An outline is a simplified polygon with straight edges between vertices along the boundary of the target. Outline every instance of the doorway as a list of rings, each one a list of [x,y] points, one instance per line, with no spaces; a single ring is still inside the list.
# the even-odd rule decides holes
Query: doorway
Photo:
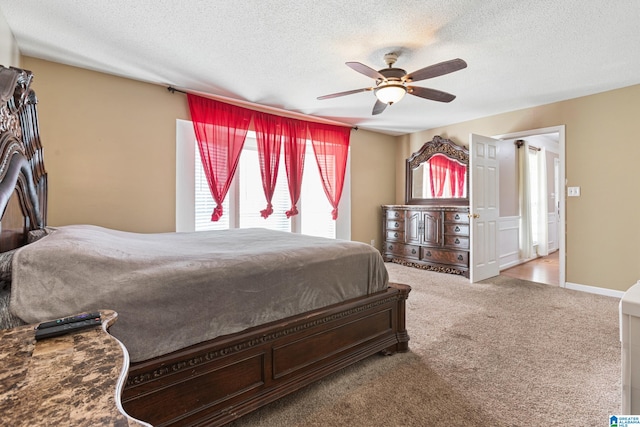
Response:
[[[565,287],[565,191],[565,131],[564,126],[557,126],[495,136],[493,137],[501,140],[505,150],[515,152],[514,144],[516,140],[526,139],[531,145],[545,146],[548,151],[557,153],[555,157],[550,155],[548,167],[551,176],[549,184],[548,199],[548,255],[523,260],[519,247],[519,211],[511,206],[503,206],[503,189],[501,184],[499,239],[500,274],[543,283]],[[504,167],[500,166],[500,183],[507,183],[506,187],[517,185],[518,178],[516,168]],[[506,194],[506,204],[510,195],[516,190],[512,187],[509,194],[508,187]]]

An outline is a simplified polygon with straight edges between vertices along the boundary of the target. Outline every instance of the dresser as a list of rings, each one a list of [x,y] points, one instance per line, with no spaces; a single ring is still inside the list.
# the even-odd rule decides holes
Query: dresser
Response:
[[[385,261],[439,272],[463,275],[469,277],[469,258],[470,253],[469,230],[469,207],[453,206],[385,205],[381,207],[383,212],[383,257]]]

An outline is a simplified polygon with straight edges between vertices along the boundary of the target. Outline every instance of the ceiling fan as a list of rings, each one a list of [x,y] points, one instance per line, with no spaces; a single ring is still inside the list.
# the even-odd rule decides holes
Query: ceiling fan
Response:
[[[316,99],[323,100],[372,90],[377,98],[373,108],[372,115],[382,114],[386,107],[399,101],[407,93],[426,99],[442,102],[450,102],[455,99],[455,95],[434,89],[412,86],[408,85],[413,82],[436,77],[447,74],[466,68],[468,64],[460,58],[438,63],[407,74],[405,70],[392,67],[399,55],[395,53],[388,53],[384,57],[388,67],[377,71],[359,62],[346,62],[347,66],[358,72],[374,79],[376,86],[358,89],[321,96]]]

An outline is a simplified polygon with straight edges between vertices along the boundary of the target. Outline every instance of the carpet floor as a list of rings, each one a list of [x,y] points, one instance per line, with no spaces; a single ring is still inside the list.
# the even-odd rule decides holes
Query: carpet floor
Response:
[[[408,284],[413,288],[407,302],[407,329],[410,336],[410,352],[391,356],[375,355],[235,421],[231,426],[457,426],[608,426],[608,415],[620,413],[620,353],[618,309],[619,299],[597,295],[501,276],[472,284],[462,277],[431,272],[389,263],[387,267],[391,281]]]

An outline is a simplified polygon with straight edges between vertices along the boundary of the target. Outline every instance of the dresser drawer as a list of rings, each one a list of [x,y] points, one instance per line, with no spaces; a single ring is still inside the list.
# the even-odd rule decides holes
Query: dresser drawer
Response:
[[[445,236],[444,243],[445,246],[457,249],[462,249],[469,250],[469,237],[459,236]]]
[[[393,241],[404,242],[405,240],[405,234],[403,230],[387,230],[386,233],[386,238],[385,240],[389,241]]]
[[[469,256],[468,252],[461,251],[445,250],[436,249],[425,247],[423,246],[420,259],[424,261],[442,264],[457,265],[467,267],[469,264]]]
[[[386,219],[389,220],[393,220],[404,219],[404,211],[398,210],[387,210],[386,213]]]
[[[469,236],[469,225],[467,224],[445,224],[444,230],[445,236],[451,235],[462,236]]]
[[[467,213],[465,212],[457,212],[445,211],[445,222],[456,222],[469,224],[469,218]]]
[[[403,220],[397,219],[399,220],[387,220],[386,223],[386,230],[400,230],[404,231],[404,220]]]
[[[385,252],[389,255],[393,255],[404,258],[408,258],[419,259],[420,251],[420,247],[418,246],[402,244],[403,243],[393,243],[387,242],[385,245]]]

